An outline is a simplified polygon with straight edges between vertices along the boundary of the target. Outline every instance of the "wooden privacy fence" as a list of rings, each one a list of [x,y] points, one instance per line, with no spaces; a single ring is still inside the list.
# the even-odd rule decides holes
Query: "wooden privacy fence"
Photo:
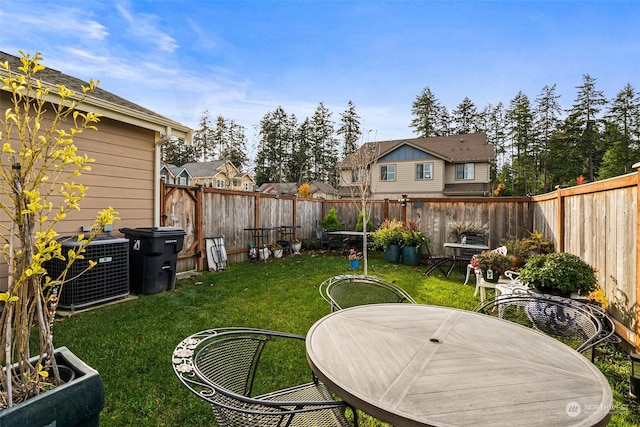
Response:
[[[495,248],[504,238],[523,238],[536,229],[555,242],[557,250],[576,254],[598,269],[599,282],[611,303],[609,312],[615,318],[618,333],[640,351],[639,287],[640,275],[637,238],[640,234],[638,222],[638,172],[609,180],[563,189],[542,196],[510,198],[441,198],[368,201],[368,207],[372,223],[376,228],[385,218],[414,219],[425,234],[430,237],[432,247],[439,252],[446,241],[451,241],[447,228],[451,222],[477,222],[488,225],[487,245]],[[359,211],[359,200],[322,200],[196,187],[162,184],[161,199],[162,226],[179,226],[187,232],[183,250],[179,255],[177,271],[202,270],[206,268],[205,238],[223,236],[230,263],[248,260],[248,244],[254,240],[247,228],[274,228],[267,235],[267,242],[279,240],[277,226],[294,225],[296,236],[305,239],[316,237],[316,232],[328,210],[334,207],[346,230],[354,230]]]

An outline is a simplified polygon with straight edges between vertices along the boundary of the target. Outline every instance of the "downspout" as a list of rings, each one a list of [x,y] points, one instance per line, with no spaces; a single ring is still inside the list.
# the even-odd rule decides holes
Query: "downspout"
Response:
[[[161,158],[161,146],[171,139],[172,129],[169,125],[165,129],[165,135],[160,137],[155,143],[154,152],[154,169],[153,180],[154,184],[153,209],[153,227],[160,227],[160,199],[161,201],[160,192],[161,187],[160,180]]]

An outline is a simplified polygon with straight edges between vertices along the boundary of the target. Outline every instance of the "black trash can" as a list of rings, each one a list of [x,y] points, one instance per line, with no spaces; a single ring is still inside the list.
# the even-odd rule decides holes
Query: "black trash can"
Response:
[[[184,238],[186,232],[178,227],[144,227],[135,229],[123,228],[119,230],[129,239],[130,275],[131,292],[139,294],[154,294],[169,290],[175,289],[177,254],[182,250]]]

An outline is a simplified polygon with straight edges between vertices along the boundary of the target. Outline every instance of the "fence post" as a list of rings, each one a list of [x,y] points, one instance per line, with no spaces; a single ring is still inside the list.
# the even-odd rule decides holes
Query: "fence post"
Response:
[[[196,193],[194,218],[195,238],[198,243],[199,255],[196,261],[198,270],[203,272],[204,268],[206,255],[206,245],[204,241],[204,231],[203,222],[204,218],[203,207],[203,190],[202,186],[196,186]]]
[[[562,194],[562,189],[559,185],[557,188],[557,228],[556,232],[558,237],[557,240],[557,252],[564,252],[564,244],[565,238],[564,234],[565,228],[565,217],[564,198]]]
[[[640,202],[640,163],[636,163],[632,167],[637,169],[637,173],[636,175],[638,184],[636,194],[637,217],[636,219],[637,223],[636,248],[636,284],[635,319],[635,353],[640,354]]]

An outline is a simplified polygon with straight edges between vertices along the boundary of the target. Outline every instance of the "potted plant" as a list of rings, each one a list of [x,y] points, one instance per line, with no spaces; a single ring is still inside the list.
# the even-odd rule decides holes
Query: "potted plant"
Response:
[[[297,237],[293,239],[291,243],[292,247],[293,253],[297,254],[301,254],[300,253],[302,246],[302,239]]]
[[[77,210],[86,193],[86,187],[74,182],[93,160],[78,152],[73,139],[85,130],[94,129],[100,115],[76,109],[86,95],[96,87],[92,80],[79,96],[62,85],[52,86],[38,79],[36,74],[42,69],[40,53],[33,56],[22,54],[22,67],[13,71],[8,63],[0,64],[3,89],[11,94],[11,101],[0,119],[1,135],[0,171],[4,179],[0,180],[0,207],[6,220],[0,228],[2,252],[8,268],[6,292],[0,294],[1,313],[0,318],[1,337],[0,368],[0,425],[30,425],[36,412],[40,425],[97,425],[99,412],[104,404],[104,392],[99,374],[83,363],[66,348],[54,349],[52,329],[58,298],[66,282],[74,278],[66,276],[75,260],[84,258],[86,246],[117,218],[117,213],[111,207],[100,212],[87,234],[80,234],[73,250],[65,251],[55,229],[70,211]],[[58,277],[47,276],[46,263],[55,258],[62,261],[65,267]],[[59,369],[61,363],[70,364],[77,378],[65,384]],[[97,263],[89,259],[87,270]]]
[[[471,264],[473,268],[482,271],[484,280],[496,283],[499,279],[501,274],[510,269],[512,265],[510,259],[506,256],[496,251],[486,251],[484,252],[473,256],[471,260]]]
[[[421,249],[423,245],[429,244],[429,239],[423,232],[418,229],[418,223],[414,220],[408,220],[402,232],[402,260],[404,265],[416,266],[420,264],[421,258]]]
[[[355,249],[351,248],[349,251],[348,257],[351,270],[352,269],[357,269],[359,268],[359,264],[360,254],[357,253]]]
[[[456,221],[456,222],[449,223],[447,229],[450,234],[455,240],[459,242],[463,242],[465,236],[486,236],[488,229],[488,224],[483,225],[477,222],[460,222]]]
[[[272,242],[274,243],[269,244],[269,249],[275,258],[282,258],[283,254],[283,249],[281,244],[277,242]]]
[[[544,293],[559,294],[565,296],[569,296],[573,293],[583,296],[587,296],[592,291],[596,289],[597,278],[594,269],[587,263],[577,256],[569,253],[559,252],[561,253],[542,254],[531,257],[520,271],[520,280],[524,283]]]
[[[384,252],[384,258],[386,262],[398,263],[400,256],[400,245],[402,242],[402,232],[404,227],[402,222],[394,218],[390,220],[386,219],[377,230],[372,233],[373,241],[373,245],[378,248],[381,248]]]

